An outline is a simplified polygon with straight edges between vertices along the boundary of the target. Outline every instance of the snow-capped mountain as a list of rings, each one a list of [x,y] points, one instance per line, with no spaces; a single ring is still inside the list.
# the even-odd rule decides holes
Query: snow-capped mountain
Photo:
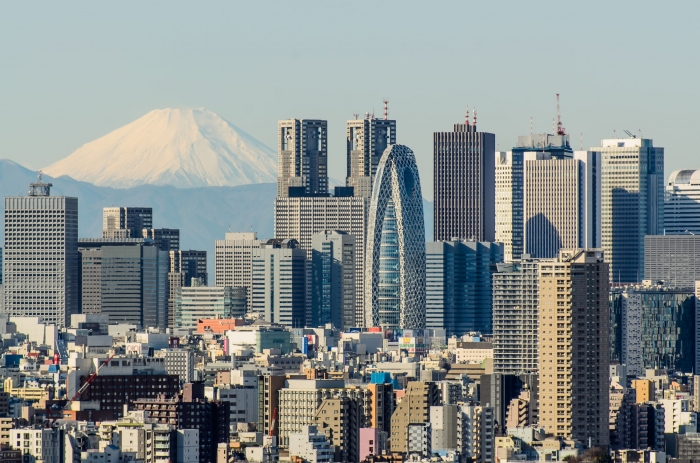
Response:
[[[127,188],[143,185],[169,185],[181,188],[212,186],[233,186],[256,183],[269,183],[277,181],[277,157],[276,152],[209,110],[162,109],[152,111],[135,121],[83,146],[67,157],[45,168],[44,172],[53,177],[66,176],[97,185],[118,188]]]

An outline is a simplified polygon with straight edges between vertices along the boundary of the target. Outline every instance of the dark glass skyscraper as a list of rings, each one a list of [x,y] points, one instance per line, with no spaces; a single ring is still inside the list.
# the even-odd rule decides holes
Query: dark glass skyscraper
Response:
[[[472,125],[467,121],[463,124],[455,124],[452,132],[434,132],[434,241],[457,239],[476,241],[494,241],[495,235],[495,134],[476,131],[476,116]]]

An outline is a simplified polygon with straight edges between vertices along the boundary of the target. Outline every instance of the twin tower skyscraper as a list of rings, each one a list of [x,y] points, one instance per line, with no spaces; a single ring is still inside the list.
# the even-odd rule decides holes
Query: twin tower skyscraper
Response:
[[[380,326],[385,329],[420,329],[425,327],[425,233],[420,179],[414,154],[408,147],[396,144],[396,121],[389,120],[385,111],[383,120],[368,115],[364,118],[347,121],[347,173],[345,186],[336,186],[333,195],[329,192],[328,169],[327,121],[303,119],[282,120],[278,125],[278,178],[275,211],[275,238],[296,239],[309,258],[313,257],[312,236],[321,232],[336,230],[354,236],[354,268],[343,269],[343,280],[355,279],[354,307],[342,303],[342,298],[352,296],[348,294],[320,295],[318,303],[306,305],[314,308],[324,304],[331,305],[330,310],[319,310],[320,313],[344,311],[331,319],[342,319],[345,330],[354,326]],[[317,314],[298,314],[297,319],[322,323],[332,321],[319,319]],[[333,254],[330,261],[343,261],[347,267],[347,259],[341,259],[341,250],[326,250]],[[315,298],[317,291],[312,290],[306,293]],[[316,283],[315,275],[309,281]]]

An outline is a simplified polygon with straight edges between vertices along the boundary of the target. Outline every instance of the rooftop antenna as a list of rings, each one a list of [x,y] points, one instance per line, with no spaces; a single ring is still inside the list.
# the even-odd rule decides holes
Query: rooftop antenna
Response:
[[[533,118],[531,115],[530,120],[530,134],[531,140],[532,142],[533,128]]]
[[[474,131],[476,131],[477,119],[477,115],[476,106],[473,111],[473,123]]]
[[[637,137],[628,130],[624,130],[624,131],[629,137],[634,139],[635,138]]]
[[[553,118],[552,121],[552,132],[553,134],[556,133],[555,130],[555,118]]]
[[[583,151],[582,138],[582,132],[580,132],[580,150]]]
[[[613,129],[613,136],[614,134],[613,138],[615,139],[617,138],[616,135],[616,131],[617,130]]]
[[[384,106],[384,120],[388,120],[388,100],[384,100],[383,102]]]
[[[562,125],[560,113],[559,93],[556,94],[557,108],[557,135],[565,135],[565,130],[563,126]]]
[[[465,119],[465,125],[469,126],[469,113],[468,104],[466,108]]]
[[[355,120],[358,120],[359,114],[360,113],[355,113],[357,112],[353,113]]]
[[[639,133],[639,138],[641,139],[643,138],[641,129],[638,129]]]
[[[365,114],[365,119],[369,120],[370,116],[370,114],[371,113],[367,112]]]

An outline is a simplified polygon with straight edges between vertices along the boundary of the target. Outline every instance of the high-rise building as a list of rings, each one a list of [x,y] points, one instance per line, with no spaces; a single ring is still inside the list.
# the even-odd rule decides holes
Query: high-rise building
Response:
[[[440,241],[456,239],[494,242],[495,235],[495,134],[478,132],[476,126],[476,112],[472,126],[468,122],[468,114],[464,124],[454,124],[452,132],[434,132],[434,241]]]
[[[220,287],[247,287],[248,309],[252,308],[252,262],[253,250],[260,247],[262,241],[257,239],[257,233],[253,232],[235,233],[225,233],[225,240],[215,240],[215,286]]]
[[[324,195],[328,193],[327,154],[327,121],[306,119],[279,120],[278,127],[278,170],[277,197],[282,197],[306,195]]]
[[[664,233],[667,235],[700,234],[700,170],[677,170],[670,174],[665,193],[664,216]]]
[[[368,113],[365,118],[347,121],[347,171],[346,186],[354,188],[354,195],[369,198],[371,194],[374,176],[382,154],[387,147],[396,143],[396,121],[387,119],[386,114],[384,119],[377,119]]]
[[[355,238],[356,245],[355,274],[356,293],[355,298],[356,305],[354,326],[362,325],[364,321],[364,282],[365,256],[365,240],[367,228],[367,217],[370,198],[347,196],[342,195],[341,189],[336,188],[336,195],[332,197],[318,197],[310,196],[277,198],[275,205],[275,239],[294,239],[299,243],[299,247],[305,251],[309,260],[312,256],[312,238],[315,234],[328,230],[335,230],[347,233]]]
[[[643,376],[646,369],[665,369],[690,373],[697,370],[700,365],[696,358],[696,346],[699,340],[696,334],[696,305],[695,288],[674,288],[662,285],[650,284],[612,288],[610,296],[610,360],[626,365],[629,375]]]
[[[554,156],[548,152],[523,152],[523,207],[522,211],[524,252],[535,258],[555,258],[560,248],[595,248],[600,246],[600,154],[588,151],[577,151],[572,155]]]
[[[109,315],[110,320],[134,324],[144,327],[157,327],[164,329],[168,327],[168,276],[169,258],[168,253],[160,250],[152,244],[140,238],[106,239],[88,239],[79,239],[78,245],[81,259],[81,297],[83,313],[104,313]]]
[[[175,297],[175,320],[174,327],[183,330],[196,330],[198,320],[220,318],[224,319],[233,318],[241,318],[245,315],[246,303],[246,292],[244,288],[222,287],[214,287],[204,286],[200,280],[195,278],[191,286],[178,288]]]
[[[311,316],[306,318],[311,320],[311,326],[321,326],[331,322],[336,328],[345,329],[355,326],[356,304],[356,238],[346,232],[327,230],[313,236],[312,243],[312,276],[311,281],[312,293]]]
[[[494,349],[493,372],[512,375],[538,371],[538,365],[539,299],[538,301],[539,264],[538,260],[524,256],[521,260],[497,266],[497,272],[493,274],[493,343]]]
[[[496,210],[495,241],[504,243],[505,261],[519,260],[525,251],[523,228],[524,188],[524,152],[548,153],[552,158],[570,158],[573,153],[569,141],[569,136],[562,131],[556,135],[548,134],[532,134],[518,137],[517,145],[509,152],[500,152],[496,154],[495,177],[496,181],[495,194]]]
[[[103,210],[103,225],[102,238],[138,238],[142,237],[142,230],[152,228],[152,221],[153,217],[152,208],[148,207],[105,207]]]
[[[292,327],[301,327],[305,326],[307,258],[305,250],[298,248],[297,240],[281,240],[273,239],[268,241],[259,248],[253,249],[252,264],[252,305],[249,309],[249,313],[270,322]]]
[[[142,237],[144,238],[153,240],[157,248],[166,252],[179,250],[180,240],[180,229],[155,229],[151,228],[142,230]]]
[[[425,423],[429,422],[430,416],[430,407],[440,405],[440,391],[436,383],[432,382],[416,382],[408,382],[405,395],[394,411],[391,417],[391,452],[407,452],[407,429],[409,424],[414,423]]]
[[[427,242],[426,247],[426,327],[445,329],[447,336],[460,336],[471,331],[478,331],[484,334],[491,334],[493,314],[492,307],[492,274],[495,269],[495,264],[503,261],[503,246],[499,243],[475,242],[454,240],[450,241]]]
[[[4,228],[4,301],[5,313],[10,316],[26,316],[41,317],[46,323],[54,323],[60,328],[68,326],[70,315],[80,313],[79,253],[77,249],[78,233],[78,199],[64,196],[50,197],[50,183],[44,183],[40,175],[38,181],[30,184],[28,196],[5,197]]]
[[[664,215],[664,148],[654,147],[652,139],[630,138],[628,139],[603,139],[600,147],[591,149],[602,153],[601,207],[602,220],[601,244],[607,260],[610,264],[610,280],[616,283],[635,283],[641,281],[644,270],[644,235],[660,235],[663,229]]]
[[[696,281],[700,281],[700,235],[685,234],[687,235],[649,235],[644,237],[644,279],[656,283],[661,281],[668,286],[680,288],[693,288]]]
[[[170,266],[168,276],[168,285],[169,289],[168,302],[168,312],[169,328],[175,328],[175,297],[178,288],[191,286],[193,277],[201,281],[205,287],[208,283],[207,262],[206,251],[196,251],[192,250],[186,251],[174,250],[169,252],[170,260]]]
[[[414,154],[407,146],[393,144],[382,156],[374,183],[367,230],[365,277],[365,306],[367,326],[380,326],[386,329],[420,329],[425,327],[425,234],[422,197],[418,170]]]
[[[548,432],[561,437],[590,443],[594,446],[607,446],[609,441],[609,289],[608,267],[602,251],[586,249],[561,250],[557,259],[540,263],[539,279],[539,424]]]

